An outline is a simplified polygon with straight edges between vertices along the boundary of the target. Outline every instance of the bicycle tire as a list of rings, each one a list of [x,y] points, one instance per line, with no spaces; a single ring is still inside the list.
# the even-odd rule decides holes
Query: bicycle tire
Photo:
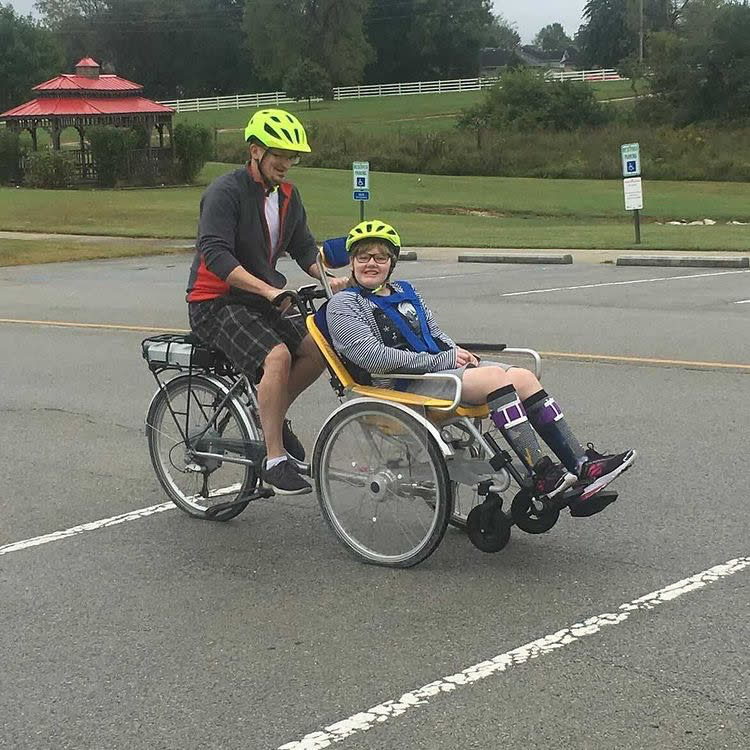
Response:
[[[218,461],[209,462],[201,468],[216,467],[209,471],[188,470],[189,465],[200,465],[200,460],[192,459],[178,430],[168,404],[182,416],[182,404],[187,402],[186,394],[191,393],[191,418],[191,432],[203,429],[208,419],[201,405],[206,406],[209,398],[214,405],[226,396],[229,390],[226,384],[217,378],[203,375],[181,375],[167,382],[154,396],[146,416],[146,434],[151,462],[159,482],[172,501],[182,510],[193,517],[208,520],[206,512],[214,498],[219,502],[229,502],[251,493],[258,484],[258,473],[255,467]],[[260,433],[251,416],[239,401],[232,396],[222,408],[223,415],[216,419],[217,424],[225,422],[221,436],[250,440],[260,440]],[[241,513],[247,505],[241,503],[210,518],[210,520],[227,521]],[[209,489],[207,497],[204,493],[204,475],[206,487],[220,470],[223,484]]]

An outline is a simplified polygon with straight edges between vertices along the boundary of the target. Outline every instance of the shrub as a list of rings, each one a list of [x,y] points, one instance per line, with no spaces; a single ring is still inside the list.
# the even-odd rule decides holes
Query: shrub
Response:
[[[45,151],[31,152],[27,157],[24,170],[24,182],[28,187],[37,188],[63,188],[68,187],[73,183],[74,175],[74,165],[70,156],[60,151],[49,150]]]
[[[621,179],[620,145],[638,141],[641,145],[643,171],[645,179],[746,181],[750,172],[750,128],[678,128],[610,122],[606,126],[568,131],[534,130],[525,131],[485,129],[482,134],[482,146],[478,148],[475,132],[457,129],[432,132],[406,129],[379,133],[327,123],[320,125],[313,123],[307,129],[313,152],[304,156],[304,166],[350,170],[354,160],[369,160],[373,171],[428,174],[609,179]],[[223,162],[242,164],[246,159],[246,147],[241,143],[220,144],[219,156]]]
[[[19,135],[17,133],[6,128],[0,128],[0,184],[5,184],[17,178],[19,174],[19,162],[21,151]]]
[[[203,166],[213,156],[213,134],[211,130],[197,124],[189,123],[178,123],[174,129],[174,149],[178,178],[185,182],[193,183]]]
[[[512,129],[523,131],[538,129],[565,130],[602,126],[606,119],[605,109],[596,99],[591,87],[581,82],[548,82],[532,71],[519,70],[505,73],[496,85],[487,90],[484,101],[477,107],[464,113],[461,119],[465,126],[479,121],[497,129]]]
[[[96,165],[98,185],[105,187],[114,187],[118,181],[127,178],[128,153],[134,146],[136,142],[136,135],[131,129],[102,126],[98,126],[87,129],[87,138],[89,142],[93,159]]]

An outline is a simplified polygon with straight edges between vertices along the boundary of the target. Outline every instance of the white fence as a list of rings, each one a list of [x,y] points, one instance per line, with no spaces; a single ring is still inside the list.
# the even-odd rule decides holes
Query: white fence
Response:
[[[334,88],[334,99],[339,100],[355,98],[375,97],[477,91],[492,86],[497,82],[497,78],[471,78],[462,79],[382,84]],[[159,103],[173,108],[178,112],[192,112],[227,109],[252,108],[281,105],[295,101],[283,91],[266,93],[246,94],[202,98],[159,101]],[[612,69],[571,72],[550,71],[544,76],[549,80],[574,80],[594,82],[620,80],[619,73]]]
[[[552,70],[548,71],[545,75],[545,79],[549,80],[564,81],[562,80],[593,82],[624,80],[615,69],[601,69],[599,70],[573,71],[568,72]]]

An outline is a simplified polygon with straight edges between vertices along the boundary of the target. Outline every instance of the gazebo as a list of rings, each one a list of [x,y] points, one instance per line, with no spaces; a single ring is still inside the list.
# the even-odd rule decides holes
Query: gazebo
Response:
[[[87,127],[103,125],[144,129],[148,135],[149,145],[154,128],[159,132],[159,149],[164,149],[164,129],[168,132],[170,151],[172,142],[172,121],[174,110],[142,96],[143,89],[141,85],[111,74],[101,74],[99,64],[88,56],[77,63],[74,74],[64,73],[33,88],[36,98],[0,114],[0,121],[4,121],[7,127],[18,132],[28,130],[31,134],[33,149],[37,151],[37,129],[42,128],[50,133],[53,149],[61,149],[60,137],[63,130],[70,127],[79,131],[82,173],[85,173],[86,156],[85,133]]]

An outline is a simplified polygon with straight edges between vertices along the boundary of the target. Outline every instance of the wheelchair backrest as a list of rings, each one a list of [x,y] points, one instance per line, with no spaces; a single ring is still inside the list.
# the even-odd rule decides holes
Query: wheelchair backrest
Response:
[[[346,250],[346,237],[338,237],[324,241],[322,247],[322,252],[325,265],[329,268],[333,269],[345,267],[349,265],[349,256]]]

